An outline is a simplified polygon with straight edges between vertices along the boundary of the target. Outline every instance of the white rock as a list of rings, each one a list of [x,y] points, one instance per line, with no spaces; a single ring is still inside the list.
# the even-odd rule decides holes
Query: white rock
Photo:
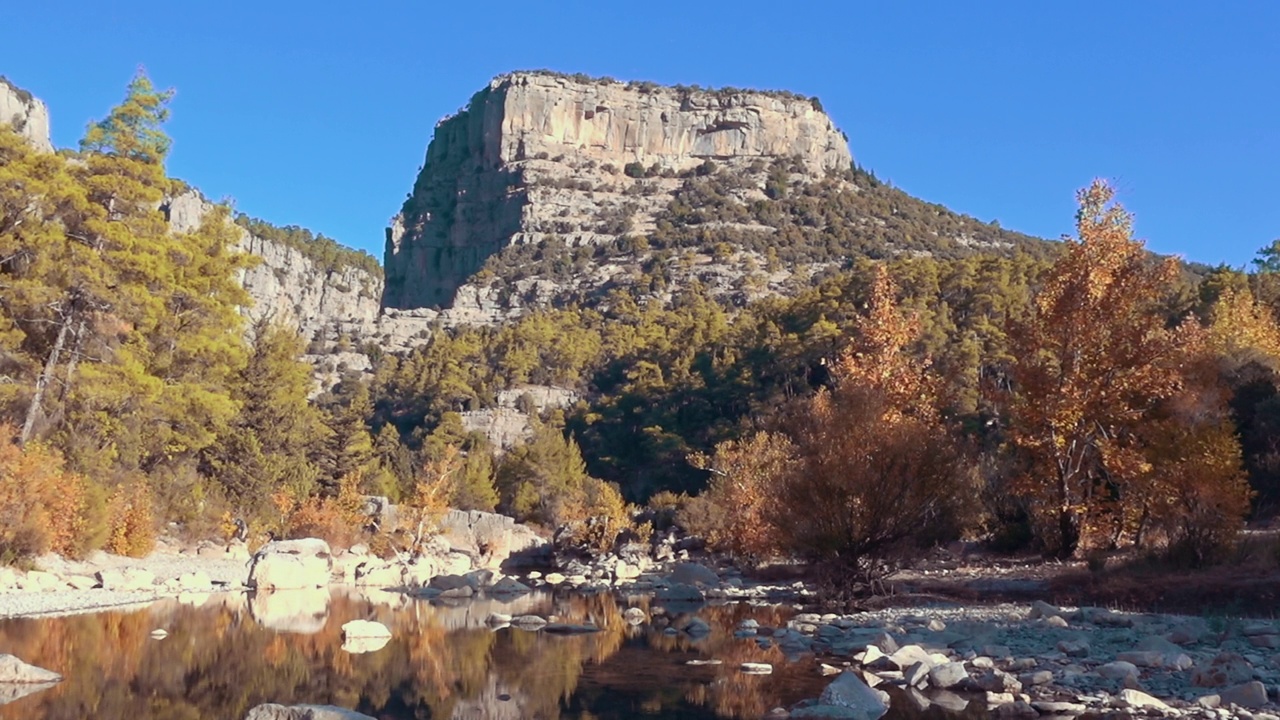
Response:
[[[843,707],[861,711],[868,720],[875,720],[887,713],[888,707],[880,695],[866,684],[852,671],[844,671],[823,691],[819,699],[819,704]]]
[[[378,622],[359,619],[345,623],[342,627],[343,639],[342,649],[348,653],[357,654],[376,651],[387,645],[392,636],[390,631],[386,626]]]
[[[1171,709],[1166,703],[1144,692],[1134,689],[1125,689],[1121,691],[1120,697],[1129,707],[1140,708],[1150,708],[1160,710],[1167,710]]]
[[[934,687],[942,689],[949,689],[967,680],[969,676],[964,664],[959,662],[950,662],[941,665],[937,665],[929,671],[929,684]]]
[[[767,663],[745,662],[740,665],[740,671],[746,674],[771,674],[773,669],[772,665]]]
[[[262,590],[273,590],[319,588],[328,586],[332,567],[332,557],[327,542],[314,538],[271,542],[265,545],[254,555],[246,585]]]
[[[1123,679],[1131,677],[1136,678],[1139,673],[1137,668],[1134,664],[1124,661],[1116,661],[1099,666],[1096,671],[1099,676],[1110,679]]]

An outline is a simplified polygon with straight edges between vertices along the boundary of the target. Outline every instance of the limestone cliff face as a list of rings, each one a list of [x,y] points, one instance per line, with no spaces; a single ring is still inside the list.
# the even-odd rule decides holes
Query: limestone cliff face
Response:
[[[382,290],[382,280],[356,268],[349,267],[330,270],[319,266],[297,249],[254,236],[243,230],[237,248],[262,259],[255,267],[242,271],[239,280],[253,300],[253,304],[243,310],[250,323],[267,317],[299,330],[305,339],[324,337],[331,341],[343,334],[358,342],[374,337],[379,311],[379,300]],[[164,206],[171,226],[177,233],[196,228],[213,206],[193,191],[171,198]]]
[[[555,233],[573,245],[599,244],[621,234],[599,226],[598,218],[624,212],[641,230],[670,197],[662,192],[639,198],[595,189],[631,164],[669,174],[687,171],[710,160],[731,166],[776,158],[793,158],[814,175],[850,168],[852,160],[845,138],[814,102],[796,95],[747,91],[704,91],[520,72],[499,77],[474,96],[466,109],[438,124],[412,195],[387,230],[385,308],[454,307],[459,288],[497,251],[512,244],[535,242]]]
[[[54,149],[50,139],[50,123],[48,109],[42,101],[14,85],[0,75],[0,124],[9,124],[38,149],[45,152],[53,152]]]

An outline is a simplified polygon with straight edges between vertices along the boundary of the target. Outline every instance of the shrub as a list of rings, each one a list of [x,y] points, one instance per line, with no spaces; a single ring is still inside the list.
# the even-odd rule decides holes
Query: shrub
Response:
[[[21,563],[34,556],[51,551],[77,557],[96,547],[101,541],[100,534],[92,532],[93,525],[88,502],[97,496],[88,482],[81,476],[65,471],[61,454],[38,443],[29,443],[24,450],[15,444],[16,432],[10,425],[0,425],[0,564]]]
[[[363,477],[359,471],[348,474],[339,480],[337,495],[328,497],[313,496],[301,496],[287,492],[277,493],[274,497],[276,505],[284,510],[283,535],[289,538],[316,537],[323,539],[333,547],[350,547],[361,538],[366,517],[363,510],[364,502],[359,490]]]
[[[108,515],[110,527],[106,549],[116,554],[137,557],[145,556],[154,549],[156,533],[152,494],[145,481],[135,481],[117,486],[108,503]]]
[[[643,164],[639,162],[630,162],[625,165],[623,171],[626,176],[637,179],[642,178],[646,176],[646,170]]]
[[[743,441],[728,441],[720,443],[711,457],[699,453],[690,457],[691,464],[712,473],[707,489],[694,501],[687,504],[681,524],[687,530],[704,538],[709,547],[741,557],[762,558],[776,555],[780,549],[778,529],[771,515],[774,489],[790,471],[795,460],[795,447],[785,435],[761,432]],[[732,512],[717,512],[721,507]]]

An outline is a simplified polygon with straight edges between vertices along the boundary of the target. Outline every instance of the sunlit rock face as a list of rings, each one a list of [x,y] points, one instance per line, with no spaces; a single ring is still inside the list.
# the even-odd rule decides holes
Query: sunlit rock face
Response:
[[[6,124],[12,127],[36,148],[43,152],[53,152],[54,149],[50,139],[50,122],[48,110],[44,102],[0,76],[0,124]]]
[[[481,319],[498,313],[511,298],[490,297],[483,289],[462,287],[489,257],[508,245],[539,242],[554,233],[573,245],[593,244],[615,239],[617,232],[597,231],[595,219],[628,204],[635,223],[643,227],[669,200],[674,186],[649,195],[597,191],[598,184],[616,179],[629,164],[675,173],[690,170],[710,160],[728,165],[780,158],[795,159],[813,175],[850,168],[852,160],[846,139],[815,101],[791,94],[748,91],[708,91],[524,72],[500,76],[473,97],[466,109],[438,124],[412,193],[386,233],[384,308],[451,308],[451,315],[473,315]],[[532,278],[519,292],[543,300],[558,289]]]

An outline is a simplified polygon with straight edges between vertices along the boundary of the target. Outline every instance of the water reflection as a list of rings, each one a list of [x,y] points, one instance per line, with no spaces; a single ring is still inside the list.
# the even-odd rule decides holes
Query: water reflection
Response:
[[[528,595],[506,602],[484,599],[451,606],[387,595],[370,596],[354,591],[317,594],[300,591],[255,597],[232,594],[158,602],[144,610],[47,619],[19,619],[0,622],[0,650],[63,674],[65,682],[0,706],[0,718],[238,719],[260,702],[333,704],[352,708],[385,720],[405,718],[759,718],[771,708],[817,695],[825,684],[812,661],[788,664],[776,648],[762,649],[753,641],[733,638],[733,628],[747,616],[772,627],[785,622],[787,611],[734,605],[703,608],[696,614],[711,625],[711,633],[701,638],[666,633],[660,623],[626,624],[622,606],[610,597]],[[491,630],[484,622],[491,613],[553,615],[558,622],[596,624],[601,632],[567,637],[510,628]],[[342,651],[341,625],[353,619],[377,620],[391,629],[392,639],[378,651],[355,655]],[[752,676],[737,671],[747,661],[774,663],[774,675]],[[721,666],[688,666],[687,660],[722,659]],[[170,634],[160,641],[149,636],[158,627]],[[916,717],[902,705],[891,716]],[[647,599],[635,598],[629,602],[649,611]]]

